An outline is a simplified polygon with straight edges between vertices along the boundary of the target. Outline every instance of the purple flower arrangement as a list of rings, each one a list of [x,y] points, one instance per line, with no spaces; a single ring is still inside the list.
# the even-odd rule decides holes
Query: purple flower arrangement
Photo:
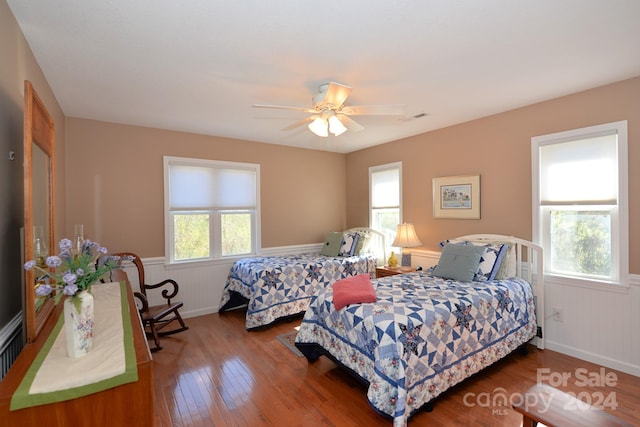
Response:
[[[79,248],[74,248],[71,240],[66,238],[59,241],[60,254],[47,257],[44,266],[39,266],[34,259],[26,262],[24,266],[25,270],[36,269],[40,274],[37,278],[37,286],[35,292],[37,297],[44,297],[50,295],[55,289],[55,303],[57,304],[63,295],[73,296],[82,291],[89,290],[91,286],[99,280],[108,272],[120,266],[120,257],[112,256],[106,256],[107,249],[89,240],[84,240]],[[99,258],[103,258],[98,262]]]

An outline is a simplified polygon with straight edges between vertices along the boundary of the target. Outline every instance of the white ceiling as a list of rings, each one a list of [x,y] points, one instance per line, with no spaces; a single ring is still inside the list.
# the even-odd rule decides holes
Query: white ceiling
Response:
[[[137,125],[346,153],[613,82],[640,75],[640,0],[324,0],[320,2],[283,0],[191,1],[165,0],[7,0],[66,116]],[[346,105],[406,104],[407,117],[354,117],[366,130],[323,139],[314,135],[304,126],[288,132],[281,129],[307,116],[304,112],[252,108],[253,103],[311,107],[311,97],[319,84],[334,81],[354,87]],[[412,118],[424,112],[426,117]]]

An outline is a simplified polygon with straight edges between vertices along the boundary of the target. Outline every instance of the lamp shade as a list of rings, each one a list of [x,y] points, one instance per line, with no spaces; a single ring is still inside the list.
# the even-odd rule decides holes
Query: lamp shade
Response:
[[[345,132],[347,129],[337,116],[336,117],[334,113],[328,120],[329,126],[329,130],[333,135],[338,136]]]
[[[321,117],[317,117],[307,126],[311,131],[318,136],[323,137],[328,137],[328,125],[326,119]]]
[[[417,237],[413,224],[404,223],[398,225],[397,228],[396,236],[392,244],[393,247],[402,247],[400,248],[414,247],[422,245],[421,241]]]

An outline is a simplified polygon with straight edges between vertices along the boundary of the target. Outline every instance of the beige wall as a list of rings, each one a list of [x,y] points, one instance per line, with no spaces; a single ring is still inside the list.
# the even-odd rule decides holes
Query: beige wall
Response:
[[[437,242],[455,235],[482,232],[509,234],[531,239],[531,169],[530,138],[534,136],[620,120],[629,120],[630,272],[640,273],[640,228],[635,220],[640,212],[640,181],[638,129],[640,125],[640,77],[595,89],[344,155],[272,145],[71,118],[67,119],[68,154],[67,159],[67,232],[71,233],[74,222],[84,223],[87,234],[113,250],[134,249],[146,256],[162,256],[164,252],[163,217],[162,156],[166,155],[261,163],[262,186],[262,247],[269,247],[320,242],[327,231],[368,224],[368,166],[403,161],[403,197],[404,221],[415,223],[417,232],[426,249],[437,250]],[[471,173],[481,174],[481,220],[457,220],[432,218],[431,178]]]
[[[73,118],[67,118],[67,233],[73,233],[73,223],[84,223],[87,237],[99,242],[111,251],[131,250],[143,257],[164,256],[163,155],[256,163],[261,167],[261,200],[262,248],[322,242],[328,231],[344,229],[346,225],[345,156],[340,154],[216,137],[207,136]]]
[[[628,120],[630,251],[630,272],[640,274],[640,225],[637,220],[640,216],[640,77],[481,119],[347,154],[347,226],[368,222],[368,167],[396,161],[403,161],[403,195],[404,221],[413,223],[425,249],[438,250],[437,243],[446,238],[469,233],[501,233],[530,239],[532,231],[531,180],[531,137],[556,132],[621,120]],[[481,175],[481,220],[434,219],[432,213],[432,178],[477,173]]]

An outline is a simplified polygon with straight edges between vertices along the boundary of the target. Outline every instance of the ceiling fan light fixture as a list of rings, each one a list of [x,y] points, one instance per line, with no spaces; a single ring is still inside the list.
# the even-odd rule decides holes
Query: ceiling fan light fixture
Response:
[[[318,136],[323,137],[328,137],[328,124],[326,120],[320,117],[316,117],[308,126],[311,131]]]
[[[315,135],[322,137],[327,137],[331,134],[336,137],[348,131],[353,132],[361,131],[365,128],[349,116],[405,116],[406,105],[344,105],[352,89],[350,86],[334,82],[329,82],[319,86],[312,99],[313,108],[276,105],[254,104],[253,107],[301,111],[311,114],[305,118],[294,123],[281,130],[288,131],[297,128],[306,124]]]
[[[344,125],[338,118],[337,116],[333,115],[328,119],[329,130],[333,135],[338,136],[347,131],[347,129]]]

